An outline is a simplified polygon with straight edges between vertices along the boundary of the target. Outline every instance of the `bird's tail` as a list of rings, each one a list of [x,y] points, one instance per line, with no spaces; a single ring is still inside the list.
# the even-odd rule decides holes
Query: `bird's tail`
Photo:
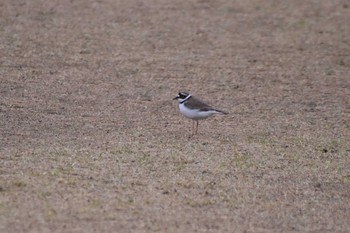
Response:
[[[229,113],[226,112],[221,110],[215,109],[216,112],[226,115]]]

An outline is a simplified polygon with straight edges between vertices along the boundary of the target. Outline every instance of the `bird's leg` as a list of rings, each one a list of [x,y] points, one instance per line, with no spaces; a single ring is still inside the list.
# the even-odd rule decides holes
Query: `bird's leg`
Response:
[[[194,126],[196,125],[193,123],[196,123],[192,120],[191,119],[192,123],[192,132],[191,130],[192,134],[194,134],[195,128]]]
[[[197,119],[196,121],[196,129],[195,134],[199,133],[198,132],[198,125],[199,123]]]

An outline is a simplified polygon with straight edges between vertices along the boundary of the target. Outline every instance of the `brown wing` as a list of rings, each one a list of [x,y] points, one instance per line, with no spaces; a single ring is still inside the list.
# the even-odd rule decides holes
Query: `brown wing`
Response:
[[[199,100],[192,96],[185,104],[187,107],[194,109],[199,109],[203,111],[206,111],[215,110],[215,109],[203,102]]]
[[[209,111],[213,110],[221,113],[227,115],[225,114],[229,114],[228,113],[224,111],[216,109],[201,101],[192,96],[185,104],[188,107],[194,109],[198,109],[202,111]]]

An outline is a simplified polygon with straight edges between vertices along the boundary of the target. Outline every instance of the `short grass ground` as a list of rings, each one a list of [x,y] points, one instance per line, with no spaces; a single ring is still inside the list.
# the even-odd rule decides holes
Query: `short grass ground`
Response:
[[[303,1],[211,1],[207,0],[149,1],[82,1],[34,1],[1,1],[0,7],[0,232],[350,232],[350,226],[350,17],[350,4],[347,0]],[[182,117],[172,99],[179,91],[189,91],[214,106],[231,113],[227,116],[216,116],[200,123],[198,135],[191,136],[191,121]]]

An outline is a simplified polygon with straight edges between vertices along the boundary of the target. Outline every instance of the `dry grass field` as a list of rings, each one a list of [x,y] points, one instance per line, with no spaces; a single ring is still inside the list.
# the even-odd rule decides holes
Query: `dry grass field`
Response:
[[[0,232],[238,232],[350,232],[350,2],[346,0],[251,0],[166,0],[160,1],[122,0],[2,0],[0,4]],[[188,91],[212,105],[230,113],[226,116],[216,116],[201,122],[198,135],[191,136],[191,121],[181,116],[176,101],[172,101],[179,91]]]

